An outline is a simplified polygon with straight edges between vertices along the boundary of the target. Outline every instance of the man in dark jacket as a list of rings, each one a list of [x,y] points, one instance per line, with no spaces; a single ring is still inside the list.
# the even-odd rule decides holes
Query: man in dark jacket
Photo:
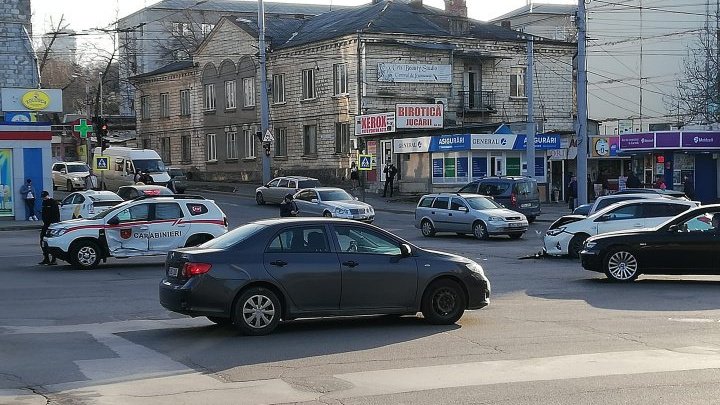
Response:
[[[296,217],[299,211],[297,205],[294,200],[292,194],[287,194],[284,199],[280,206],[280,217]]]
[[[394,185],[394,179],[397,174],[398,170],[392,162],[388,162],[383,170],[386,176],[385,184],[383,191],[383,197],[387,197],[386,196],[388,189],[390,193],[390,197],[392,197]]]
[[[683,185],[685,194],[691,201],[695,199],[696,195],[695,197],[694,181],[688,176],[684,176],[683,181]]]
[[[629,188],[639,188],[641,187],[641,183],[639,179],[634,172],[631,171],[628,175],[628,177],[626,183],[626,187]]]
[[[54,223],[60,222],[60,211],[58,202],[49,196],[48,191],[42,191],[41,195],[42,199],[42,217],[43,225],[40,237],[41,248],[43,253],[43,260],[38,264],[45,265],[56,265],[56,260],[54,256],[50,259],[51,256],[46,247],[43,246],[43,239],[50,225]]]

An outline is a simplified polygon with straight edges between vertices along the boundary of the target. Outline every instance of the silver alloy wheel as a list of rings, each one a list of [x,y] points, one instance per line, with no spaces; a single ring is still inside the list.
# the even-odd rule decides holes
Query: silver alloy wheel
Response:
[[[613,278],[623,281],[628,280],[635,276],[638,270],[638,263],[633,254],[626,251],[619,251],[612,254],[608,260],[607,267],[608,271]]]
[[[483,223],[478,222],[473,228],[473,232],[474,236],[478,239],[483,239],[487,237],[487,230],[484,225]]]
[[[425,220],[424,222],[423,220],[422,227],[421,225],[423,235],[428,236],[432,235],[433,229],[432,225],[429,220]]]
[[[243,307],[243,319],[246,324],[252,328],[257,329],[261,329],[269,325],[273,320],[275,316],[275,309],[271,299],[264,295],[253,295],[244,302]]]
[[[96,251],[93,247],[89,246],[84,246],[78,250],[77,257],[79,263],[84,266],[91,266],[95,263],[97,255]]]

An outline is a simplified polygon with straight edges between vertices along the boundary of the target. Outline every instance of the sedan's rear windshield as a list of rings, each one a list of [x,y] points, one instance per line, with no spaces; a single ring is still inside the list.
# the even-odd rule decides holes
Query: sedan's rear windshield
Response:
[[[317,180],[300,180],[298,186],[300,188],[311,188],[320,187],[320,182]]]
[[[246,240],[254,235],[258,232],[266,227],[265,225],[254,224],[250,223],[239,227],[217,238],[211,240],[200,245],[201,248],[225,249],[236,244]]]
[[[470,207],[473,209],[477,210],[492,209],[501,208],[503,206],[494,201],[494,200],[482,197],[466,197],[465,199]]]
[[[321,201],[338,201],[351,200],[354,198],[343,190],[331,190],[329,191],[318,191]]]
[[[84,164],[75,164],[73,165],[67,165],[67,170],[69,173],[73,173],[88,172],[90,170],[88,166]]]

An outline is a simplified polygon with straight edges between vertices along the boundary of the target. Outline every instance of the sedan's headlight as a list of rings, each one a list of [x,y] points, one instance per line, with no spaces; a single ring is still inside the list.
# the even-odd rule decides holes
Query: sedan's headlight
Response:
[[[587,249],[591,249],[597,245],[597,243],[592,241],[588,241],[584,244],[584,248]]]
[[[468,263],[465,263],[465,267],[472,272],[477,273],[478,273],[484,276],[484,271],[482,267],[477,263],[473,261],[472,261]]]
[[[504,221],[504,218],[495,216],[490,216],[487,220],[492,222],[495,221]]]
[[[52,228],[47,231],[47,235],[50,237],[56,237],[64,235],[67,232],[67,228]]]
[[[560,228],[550,229],[546,232],[547,235],[552,236],[556,236],[564,232],[566,228],[564,227],[558,227]]]
[[[342,215],[348,215],[350,214],[350,210],[346,208],[342,208],[338,207],[334,209],[335,214]]]

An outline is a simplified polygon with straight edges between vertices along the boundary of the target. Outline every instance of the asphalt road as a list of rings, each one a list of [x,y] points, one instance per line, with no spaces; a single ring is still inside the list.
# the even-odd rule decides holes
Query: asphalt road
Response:
[[[717,404],[720,391],[720,277],[643,277],[629,285],[608,284],[601,275],[584,271],[576,261],[560,259],[518,259],[539,251],[544,224],[535,224],[521,241],[499,238],[483,242],[453,235],[425,238],[412,225],[412,215],[378,212],[376,223],[420,246],[461,254],[482,263],[493,286],[493,296],[489,308],[467,312],[456,326],[432,326],[415,317],[372,317],[331,320],[300,320],[284,324],[270,337],[247,337],[199,318],[193,319],[166,312],[157,301],[157,286],[162,276],[162,258],[112,259],[94,271],[78,271],[66,266],[38,266],[37,231],[0,232],[0,403],[106,404],[259,403],[368,404],[624,404]],[[251,199],[219,194],[213,196],[235,226],[254,219],[277,215],[277,207],[257,207]]]

